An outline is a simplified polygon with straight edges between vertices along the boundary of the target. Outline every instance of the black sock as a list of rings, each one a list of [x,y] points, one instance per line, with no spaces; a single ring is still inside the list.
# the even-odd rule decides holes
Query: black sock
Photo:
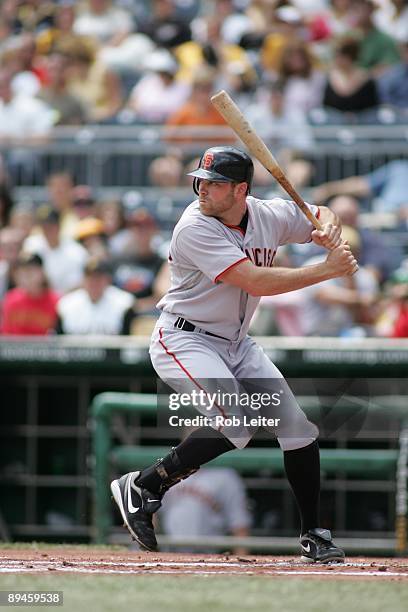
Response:
[[[202,465],[222,454],[235,448],[235,446],[222,434],[210,427],[203,427],[196,430],[184,440],[171,452],[162,460],[162,464],[166,471],[169,477],[180,471],[180,467],[186,471],[198,469]],[[153,493],[158,493],[163,483],[163,479],[158,472],[155,465],[143,469],[137,482]]]
[[[301,535],[311,529],[319,526],[320,477],[320,462],[319,447],[316,440],[313,443],[303,448],[284,452],[284,462],[286,474],[295,496],[301,519]]]
[[[198,467],[222,454],[235,448],[235,447],[224,435],[210,427],[202,427],[193,432],[176,447],[176,451],[182,465],[186,467]]]

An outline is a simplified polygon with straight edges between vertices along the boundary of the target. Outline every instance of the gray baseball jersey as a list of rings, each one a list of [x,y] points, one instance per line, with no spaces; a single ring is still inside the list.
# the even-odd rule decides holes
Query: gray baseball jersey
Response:
[[[257,388],[267,391],[270,395],[279,394],[279,404],[264,405],[258,414],[272,422],[260,423],[277,436],[280,446],[285,450],[301,448],[311,443],[319,435],[316,426],[308,421],[279,370],[268,358],[262,349],[246,332],[259,299],[238,288],[218,281],[223,272],[245,259],[249,259],[257,266],[271,267],[278,247],[289,242],[305,242],[311,239],[312,225],[294,203],[278,198],[268,201],[247,197],[248,223],[245,233],[241,228],[227,226],[215,218],[205,216],[200,212],[198,201],[193,202],[185,211],[175,229],[170,247],[171,289],[158,305],[162,312],[152,335],[150,354],[153,365],[160,378],[178,393],[191,393],[196,390],[217,394],[220,388],[232,394],[241,394],[244,382],[254,381]],[[196,408],[202,414],[210,418],[210,424],[224,434],[236,446],[243,449],[258,428],[258,421],[251,421],[252,407],[247,408],[240,403],[221,403],[217,400],[211,408],[201,405]],[[194,331],[180,330],[176,324],[179,316],[196,326]],[[234,415],[238,418],[238,425],[227,420]],[[318,217],[319,208],[311,206],[312,211]],[[280,417],[278,430],[273,421]],[[205,331],[222,337],[208,336]]]
[[[245,259],[250,259],[256,266],[271,267],[278,247],[288,243],[303,243],[309,241],[313,227],[311,223],[293,202],[281,199],[262,200],[247,196],[248,222],[246,233],[238,227],[228,226],[213,217],[205,216],[200,212],[198,199],[188,206],[174,229],[169,256],[171,276],[171,289],[157,305],[160,310],[180,316],[201,328],[231,340],[240,340],[246,336],[250,322],[260,298],[251,296],[241,289],[218,281],[222,273]],[[310,206],[313,213],[318,216],[318,207]]]

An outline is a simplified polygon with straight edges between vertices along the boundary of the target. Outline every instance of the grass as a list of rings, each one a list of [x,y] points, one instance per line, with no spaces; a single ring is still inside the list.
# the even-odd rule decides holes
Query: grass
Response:
[[[60,575],[54,574],[45,576],[0,574],[0,590],[62,590],[64,594],[63,612],[102,612],[128,610],[136,612],[236,612],[252,610],[266,612],[331,612],[350,610],[358,612],[379,612],[385,610],[396,612],[406,612],[408,599],[408,583],[402,581],[367,579],[357,580],[342,578],[338,580],[309,578],[243,576],[239,577],[195,576],[156,576]],[[22,607],[12,607],[15,611],[27,609]]]

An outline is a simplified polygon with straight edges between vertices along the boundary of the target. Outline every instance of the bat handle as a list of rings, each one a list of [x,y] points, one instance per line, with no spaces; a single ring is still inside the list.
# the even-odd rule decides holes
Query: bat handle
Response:
[[[315,229],[319,230],[323,230],[323,226],[320,222],[303,201],[304,200],[297,201],[294,199],[297,205],[298,205],[309,220],[314,225]]]

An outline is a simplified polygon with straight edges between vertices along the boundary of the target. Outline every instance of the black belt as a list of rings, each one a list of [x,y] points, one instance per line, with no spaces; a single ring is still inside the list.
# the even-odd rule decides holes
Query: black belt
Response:
[[[228,340],[227,339],[223,337],[202,329],[195,326],[190,322],[184,319],[185,318],[178,317],[173,326],[184,331],[192,332],[197,331],[213,337],[216,337],[224,340]]]

